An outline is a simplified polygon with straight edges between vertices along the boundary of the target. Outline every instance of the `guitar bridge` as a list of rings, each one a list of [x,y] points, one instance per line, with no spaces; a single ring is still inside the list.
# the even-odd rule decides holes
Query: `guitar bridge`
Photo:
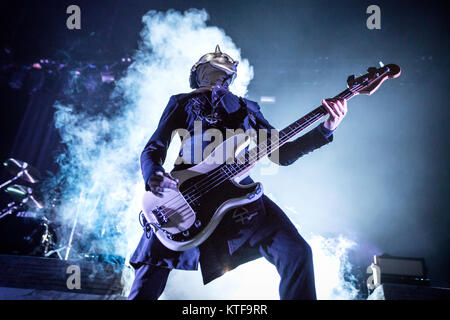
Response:
[[[169,221],[169,220],[165,213],[163,212],[162,207],[159,206],[152,210],[152,212],[156,219],[159,225],[160,226],[161,226]]]

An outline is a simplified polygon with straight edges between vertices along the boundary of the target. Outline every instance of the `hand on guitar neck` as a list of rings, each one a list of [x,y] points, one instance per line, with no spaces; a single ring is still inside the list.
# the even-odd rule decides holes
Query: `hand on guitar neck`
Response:
[[[330,99],[323,99],[322,104],[328,112],[329,116],[323,125],[330,131],[334,131],[346,115],[347,111],[347,103],[346,99],[339,99],[334,98]]]

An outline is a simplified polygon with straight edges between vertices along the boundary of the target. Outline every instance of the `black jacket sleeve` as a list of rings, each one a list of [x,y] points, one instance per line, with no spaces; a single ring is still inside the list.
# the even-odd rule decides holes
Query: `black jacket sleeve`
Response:
[[[167,150],[173,136],[180,127],[180,122],[181,116],[179,110],[176,96],[172,96],[169,101],[163,113],[157,128],[150,139],[147,143],[140,157],[141,169],[145,184],[146,191],[149,191],[149,187],[148,183],[151,176],[154,172],[159,171],[164,172],[163,165],[167,154]]]

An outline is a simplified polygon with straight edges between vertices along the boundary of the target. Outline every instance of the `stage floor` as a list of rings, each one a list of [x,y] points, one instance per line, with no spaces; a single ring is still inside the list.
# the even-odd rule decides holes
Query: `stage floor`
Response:
[[[19,299],[46,300],[61,300],[72,299],[82,300],[113,299],[126,299],[122,294],[123,288],[121,281],[122,273],[124,266],[119,264],[115,264],[81,260],[63,260],[48,258],[26,256],[6,255],[0,255],[0,299],[4,300]]]

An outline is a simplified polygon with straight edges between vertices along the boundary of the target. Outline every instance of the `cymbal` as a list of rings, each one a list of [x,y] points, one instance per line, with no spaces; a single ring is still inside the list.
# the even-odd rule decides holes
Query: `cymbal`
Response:
[[[30,205],[39,209],[42,209],[44,206],[34,197],[32,188],[25,186],[16,184],[8,186],[5,190],[5,192],[12,197],[15,201],[29,204]]]
[[[12,158],[8,158],[3,164],[6,168],[8,172],[14,175],[19,176],[24,180],[33,184],[39,182],[41,178],[41,175],[38,170],[33,167],[27,163],[23,161]]]
[[[21,201],[27,197],[28,195],[32,193],[32,190],[28,190],[32,188],[30,188],[22,185],[21,185],[16,184],[8,186],[5,190],[5,192],[9,195],[16,201]]]

